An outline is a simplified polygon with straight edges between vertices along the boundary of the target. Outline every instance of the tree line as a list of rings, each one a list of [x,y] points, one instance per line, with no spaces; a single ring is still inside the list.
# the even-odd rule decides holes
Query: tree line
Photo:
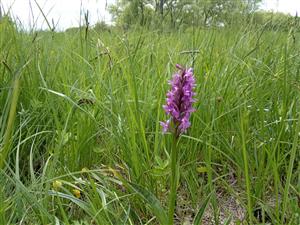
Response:
[[[298,16],[294,17],[281,13],[273,13],[259,10],[262,0],[116,0],[115,4],[109,6],[109,10],[116,25],[125,28],[129,28],[133,26],[141,26],[151,28],[169,28],[174,29],[184,27],[198,26],[205,27],[210,27],[215,26],[219,27],[234,26],[252,23],[258,25],[266,25],[267,28],[274,29],[288,29],[289,26],[296,25],[299,29],[299,21]]]

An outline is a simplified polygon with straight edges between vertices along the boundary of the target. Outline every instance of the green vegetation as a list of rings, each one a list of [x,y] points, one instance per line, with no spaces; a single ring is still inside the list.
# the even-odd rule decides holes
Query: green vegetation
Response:
[[[184,26],[189,26],[193,24],[199,26],[205,26],[218,25],[222,24],[227,25],[240,24],[242,21],[247,20],[248,15],[252,14],[255,10],[259,8],[259,4],[262,0],[116,0],[114,4],[110,6],[110,11],[114,18],[117,25],[121,25],[125,28],[134,25],[140,25],[148,27],[156,27],[172,28],[172,29]]]
[[[7,17],[2,17],[0,24],[0,224],[160,224],[167,219],[166,215],[168,202],[172,136],[162,134],[159,122],[166,120],[162,107],[168,87],[167,83],[175,69],[175,63],[193,67],[197,81],[195,111],[191,119],[192,125],[188,132],[179,139],[180,180],[178,187],[175,224],[294,224],[299,224],[300,172],[299,160],[300,102],[300,36],[295,25],[285,26],[286,31],[277,26],[261,25],[250,23],[246,26],[214,27],[189,27],[172,30],[133,28],[127,32],[114,28],[105,30],[80,28],[58,33],[53,31],[35,32],[30,33],[18,30]]]

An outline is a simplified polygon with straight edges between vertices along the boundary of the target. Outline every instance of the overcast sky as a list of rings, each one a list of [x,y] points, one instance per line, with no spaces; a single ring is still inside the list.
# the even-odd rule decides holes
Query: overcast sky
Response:
[[[111,18],[107,10],[107,6],[116,0],[35,0],[39,5],[47,16],[48,20],[53,21],[58,24],[57,29],[62,30],[69,27],[78,26],[80,19],[80,9],[87,10],[89,11],[90,23],[94,24],[98,21],[103,21],[110,22]],[[14,18],[19,20],[25,27],[46,28],[48,27],[44,20],[34,0],[0,0],[0,3],[6,12],[9,9]],[[262,8],[267,10],[278,11],[295,15],[297,11],[300,15],[300,0],[263,0]]]
[[[80,21],[80,12],[89,10],[89,16],[90,24],[94,24],[98,21],[102,21],[111,22],[111,17],[107,10],[107,6],[116,0],[35,0],[0,0],[2,7],[7,12],[9,8],[14,18],[19,20],[25,27],[46,28],[48,27],[36,3],[41,7],[44,13],[51,24],[53,19],[55,24],[58,24],[57,28],[60,30],[70,27],[78,26]]]

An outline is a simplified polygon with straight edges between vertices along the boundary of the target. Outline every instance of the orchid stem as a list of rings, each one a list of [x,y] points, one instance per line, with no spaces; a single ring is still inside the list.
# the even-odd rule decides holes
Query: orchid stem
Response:
[[[177,178],[178,174],[177,165],[178,165],[177,158],[178,154],[177,150],[178,136],[175,131],[175,133],[173,135],[173,140],[171,152],[171,176],[170,185],[169,204],[168,224],[169,225],[173,225],[174,223],[174,215],[176,202],[177,188]]]

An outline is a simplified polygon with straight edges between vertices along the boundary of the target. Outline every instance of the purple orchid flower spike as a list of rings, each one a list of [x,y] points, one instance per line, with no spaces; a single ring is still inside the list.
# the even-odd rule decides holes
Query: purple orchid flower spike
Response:
[[[195,84],[195,79],[192,68],[186,69],[177,63],[176,68],[180,70],[172,76],[174,77],[169,82],[171,89],[167,92],[166,97],[167,95],[166,103],[163,107],[167,115],[171,115],[171,118],[165,122],[161,122],[162,127],[164,132],[170,131],[172,125],[174,126],[175,132],[177,136],[185,132],[189,128],[191,124],[189,120],[191,113],[196,110],[191,106],[195,101],[194,97],[195,95],[194,89],[196,85]]]

